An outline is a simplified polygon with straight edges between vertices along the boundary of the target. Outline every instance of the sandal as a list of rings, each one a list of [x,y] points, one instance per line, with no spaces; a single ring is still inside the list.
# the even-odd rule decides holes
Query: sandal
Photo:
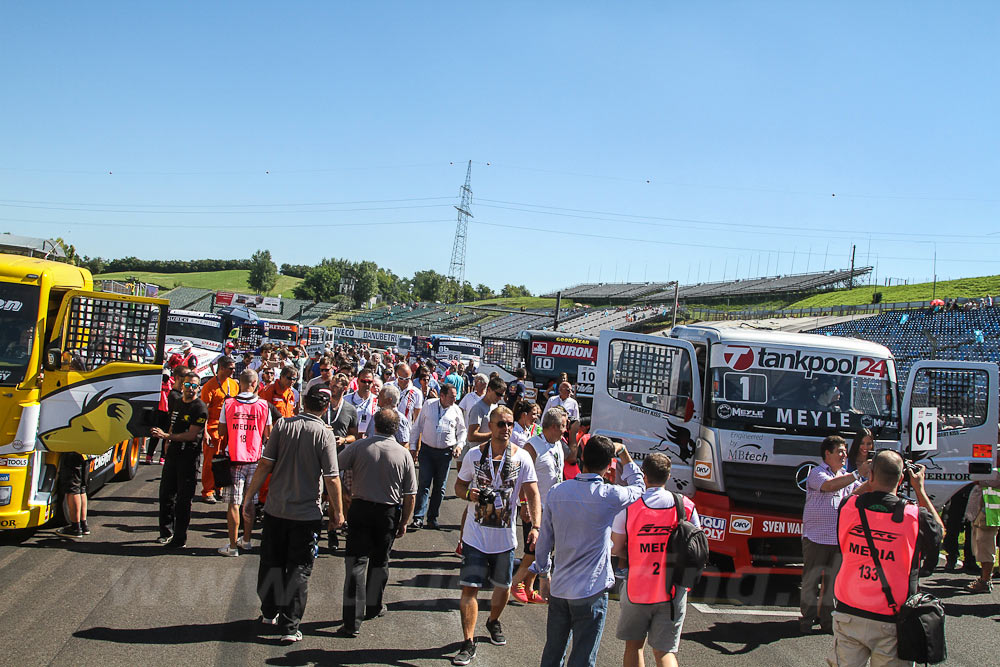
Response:
[[[965,591],[972,593],[981,593],[992,592],[993,587],[992,580],[988,579],[979,579],[972,582],[965,587]]]

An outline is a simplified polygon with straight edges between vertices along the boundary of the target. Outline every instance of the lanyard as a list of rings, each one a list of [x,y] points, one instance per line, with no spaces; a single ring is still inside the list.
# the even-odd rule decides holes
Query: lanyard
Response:
[[[486,451],[484,451],[481,460],[481,467],[486,461],[490,466],[489,470],[492,481],[492,488],[497,489],[501,488],[504,480],[503,473],[509,452],[511,448],[509,444],[505,449],[498,466],[493,465],[491,444],[487,443]]]
[[[335,424],[339,418],[344,404],[344,400],[342,397],[336,414],[331,421],[328,418],[327,425],[331,426]],[[330,410],[329,406],[326,415],[329,418]]]

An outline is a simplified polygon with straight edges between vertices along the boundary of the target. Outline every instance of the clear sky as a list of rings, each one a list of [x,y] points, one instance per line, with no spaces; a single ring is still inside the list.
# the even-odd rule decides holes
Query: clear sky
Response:
[[[474,220],[469,230],[466,278],[498,288],[509,281],[541,292],[589,280],[678,280],[682,283],[847,267],[852,243],[860,265],[878,265],[878,279],[930,279],[936,249],[938,278],[1000,274],[1000,130],[998,102],[1000,4],[993,2],[576,2],[486,3],[4,3],[0,8],[0,231],[67,238],[81,254],[153,258],[244,257],[268,247],[277,263],[316,263],[323,257],[367,258],[404,276],[426,267],[447,273],[459,191],[471,158]]]

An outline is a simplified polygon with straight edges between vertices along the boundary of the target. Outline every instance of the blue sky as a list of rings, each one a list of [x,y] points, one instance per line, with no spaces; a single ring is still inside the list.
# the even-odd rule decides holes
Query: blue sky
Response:
[[[586,280],[678,280],[682,283],[847,267],[852,243],[857,245],[857,263],[878,265],[878,279],[930,279],[936,247],[938,278],[1000,274],[998,81],[1000,6],[995,3],[863,2],[825,3],[779,2],[481,3],[189,3],[169,7],[124,3],[5,3],[0,10],[0,231],[67,238],[82,254],[160,258],[245,257],[265,246],[279,263],[315,263],[325,256],[369,259],[409,277],[416,269],[448,270],[458,191],[471,158],[474,220],[469,231],[466,278],[496,287],[511,281],[542,292]]]

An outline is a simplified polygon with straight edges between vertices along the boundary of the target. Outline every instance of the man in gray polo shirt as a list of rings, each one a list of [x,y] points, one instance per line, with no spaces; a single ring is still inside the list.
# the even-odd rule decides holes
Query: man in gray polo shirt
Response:
[[[308,583],[317,549],[322,520],[321,500],[324,485],[329,498],[329,531],[335,531],[344,522],[335,435],[325,425],[321,418],[329,408],[331,392],[325,385],[315,385],[302,400],[303,414],[280,420],[274,425],[257,469],[244,496],[243,515],[246,521],[252,522],[254,513],[253,499],[270,473],[271,478],[264,510],[257,589],[261,602],[261,622],[266,626],[280,626],[282,642],[297,642],[303,638],[298,628],[306,606]]]
[[[395,538],[402,537],[413,512],[417,484],[413,460],[405,448],[399,446],[394,437],[398,429],[400,416],[395,408],[387,407],[376,413],[373,419],[375,435],[349,445],[341,452],[339,460],[344,470],[352,473],[352,500],[349,511],[345,560],[345,579],[343,603],[344,635],[357,638],[362,620],[384,615],[383,594],[388,578],[389,555]]]

